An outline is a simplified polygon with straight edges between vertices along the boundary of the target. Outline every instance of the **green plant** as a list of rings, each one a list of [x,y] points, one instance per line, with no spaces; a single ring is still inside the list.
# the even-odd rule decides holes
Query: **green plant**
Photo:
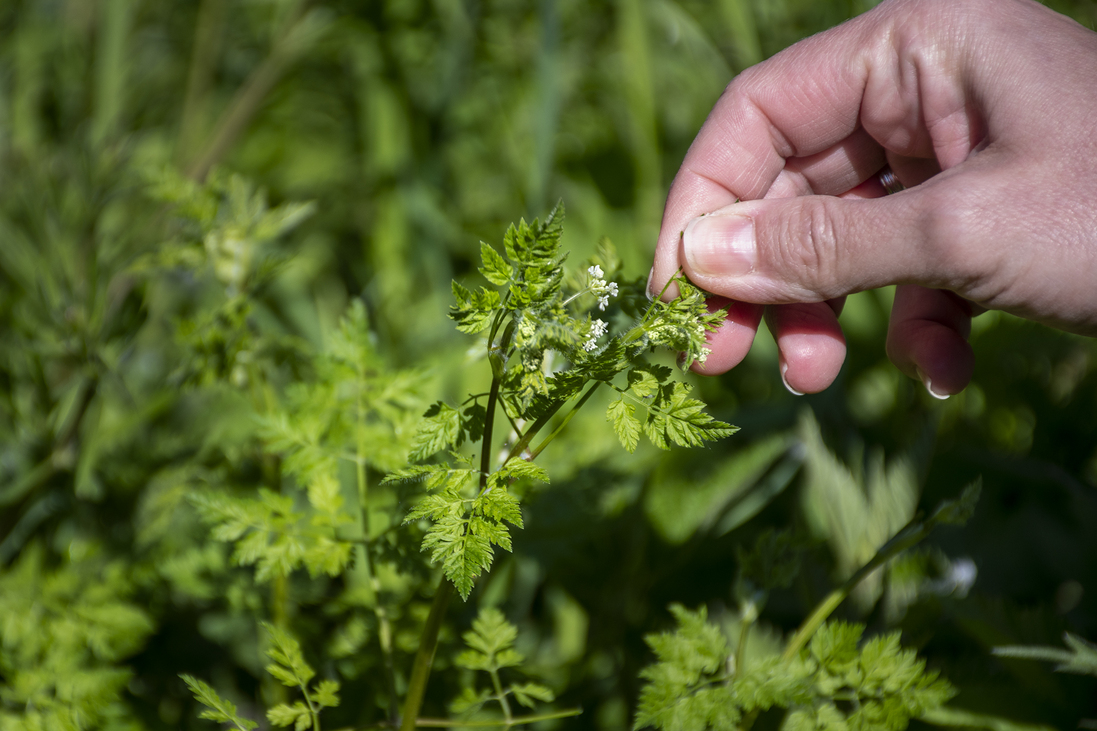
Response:
[[[864,625],[825,621],[838,606],[869,575],[923,539],[939,524],[963,524],[970,518],[979,493],[978,484],[968,488],[958,500],[945,502],[927,519],[916,518],[893,537],[844,584],[826,597],[788,640],[783,650],[747,661],[746,649],[751,626],[756,622],[769,590],[789,583],[796,570],[795,547],[788,537],[764,533],[752,550],[740,553],[738,637],[733,645],[720,627],[709,623],[704,607],[693,613],[680,606],[671,607],[679,630],[646,638],[660,662],[643,671],[645,683],[635,725],[678,731],[730,728],[749,729],[758,713],[775,707],[789,710],[783,729],[879,729],[902,731],[910,721],[940,707],[957,691],[899,643],[899,632],[862,640]]]
[[[343,575],[357,546],[361,603],[374,612],[389,681],[390,713],[396,708],[390,612],[399,611],[381,595],[378,571],[392,570],[413,588],[420,572],[401,570],[382,550],[402,543],[423,524],[422,549],[444,572],[424,626],[400,722],[409,729],[417,720],[444,613],[453,587],[467,600],[477,577],[492,567],[493,547],[511,548],[510,526],[523,526],[518,491],[530,480],[549,482],[548,471],[532,463],[603,385],[618,393],[606,412],[623,446],[633,452],[642,432],[656,447],[695,446],[732,434],[736,429],[709,416],[684,382],[671,379],[672,369],[647,362],[646,354],[659,345],[685,353],[686,364],[706,356],[705,335],[723,316],[706,308],[704,294],[679,278],[680,296],[671,302],[645,300],[635,284],[623,307],[609,306],[621,288],[603,277],[617,269],[616,254],[607,240],[582,275],[567,277],[560,245],[563,211],[560,205],[544,220],[510,226],[503,240],[504,256],[482,243],[483,275],[499,289],[453,287],[456,303],[450,314],[460,330],[472,334],[488,331],[485,348],[492,379],[487,393],[473,394],[458,409],[439,402],[426,411],[410,444],[411,460],[424,460],[447,451],[454,461],[399,468],[398,448],[416,404],[408,375],[384,375],[368,342],[363,308],[353,305],[327,353],[313,360],[314,380],[286,387],[287,409],[275,408],[270,393],[278,372],[261,368],[262,337],[254,335],[248,297],[269,269],[258,248],[299,219],[301,207],[267,212],[264,202],[234,178],[225,184],[216,179],[201,189],[176,180],[168,196],[197,227],[188,242],[173,245],[157,256],[158,266],[208,267],[224,286],[224,315],[202,328],[183,323],[181,339],[200,359],[191,379],[229,379],[253,392],[262,453],[279,458],[273,483],[255,496],[235,496],[227,489],[196,491],[190,499],[216,539],[233,545],[233,563],[255,567],[256,582],[274,581],[272,641],[286,643],[287,583],[294,571],[305,567],[313,577]],[[389,473],[379,487],[394,490],[421,480],[427,488],[399,526],[394,506],[378,509],[367,487],[367,468]],[[270,719],[319,726],[317,707],[310,697],[305,669],[291,677],[273,673],[284,683],[301,687],[306,703],[272,708]],[[337,467],[349,461],[356,476],[358,530],[350,529]],[[483,668],[491,674],[507,725],[529,722],[513,720],[497,675],[500,658],[490,653]],[[499,615],[486,615],[471,636],[487,643],[485,632],[510,636]],[[514,686],[511,691],[524,706],[553,696],[538,686]],[[456,449],[480,442],[479,469]],[[626,326],[611,334],[608,323],[589,314],[593,307]],[[504,417],[512,432],[497,444],[493,426]],[[238,723],[225,706],[207,703],[219,720]],[[371,515],[384,513],[384,534],[375,541]],[[208,342],[238,344],[209,358]],[[304,492],[304,502],[285,490],[290,487]]]

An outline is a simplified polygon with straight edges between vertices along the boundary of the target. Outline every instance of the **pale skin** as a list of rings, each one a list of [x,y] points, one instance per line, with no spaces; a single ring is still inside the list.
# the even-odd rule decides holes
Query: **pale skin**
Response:
[[[872,11],[793,46],[735,77],[711,112],[672,183],[665,209],[649,290],[657,294],[680,267],[693,283],[732,302],[724,326],[710,338],[711,355],[698,372],[718,375],[745,358],[763,314],[778,344],[782,377],[792,392],[815,393],[832,384],[844,360],[846,345],[837,319],[845,294],[897,284],[887,341],[888,356],[902,372],[922,381],[939,398],[962,391],[971,378],[974,356],[967,341],[972,317],[987,309],[998,309],[1071,332],[1097,336],[1097,34],[1031,0],[887,0]],[[875,175],[888,164],[907,189],[887,196]]]

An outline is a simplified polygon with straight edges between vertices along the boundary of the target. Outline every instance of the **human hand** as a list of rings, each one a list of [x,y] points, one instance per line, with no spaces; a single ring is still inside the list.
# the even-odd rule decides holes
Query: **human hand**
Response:
[[[835,380],[846,353],[838,317],[845,294],[898,283],[887,339],[887,353],[896,366],[942,398],[962,390],[972,375],[973,355],[966,340],[972,316],[990,307],[1077,333],[1097,335],[1097,34],[1030,0],[888,0],[870,12],[795,45],[739,75],[726,89],[690,149],[668,195],[649,290],[658,294],[679,267],[696,285],[732,301],[726,323],[711,338],[712,355],[697,371],[715,375],[736,366],[748,352],[763,312],[778,344],[783,380],[793,392],[819,392]],[[887,197],[875,174],[888,164],[908,190]]]

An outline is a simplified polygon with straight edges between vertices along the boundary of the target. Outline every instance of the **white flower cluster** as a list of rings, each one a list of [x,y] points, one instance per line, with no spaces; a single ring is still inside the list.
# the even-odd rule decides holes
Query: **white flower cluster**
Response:
[[[588,268],[588,273],[591,280],[587,288],[598,298],[598,305],[600,310],[604,311],[608,305],[610,295],[614,297],[618,296],[618,284],[615,282],[606,282],[604,278],[604,273],[600,266],[595,265]]]
[[[607,332],[607,323],[600,319],[596,319],[592,324],[588,339],[583,346],[584,350],[591,353],[597,346],[597,340]]]

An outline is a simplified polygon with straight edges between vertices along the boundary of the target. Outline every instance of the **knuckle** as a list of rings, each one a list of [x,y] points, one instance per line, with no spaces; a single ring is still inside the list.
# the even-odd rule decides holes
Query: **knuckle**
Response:
[[[822,296],[830,296],[834,294],[826,289],[827,283],[834,282],[836,273],[842,266],[842,252],[836,214],[831,204],[834,199],[822,197],[814,197],[803,209],[803,220],[801,224],[801,233],[803,244],[800,248],[800,264],[803,268],[805,280],[810,283],[811,288]]]
[[[841,252],[835,216],[826,197],[805,197],[797,199],[779,230],[779,240],[776,248],[780,261],[776,263],[777,268],[783,270],[788,281],[797,282],[805,291],[820,299],[826,299],[836,295],[832,289],[836,279],[834,275],[841,266]]]

